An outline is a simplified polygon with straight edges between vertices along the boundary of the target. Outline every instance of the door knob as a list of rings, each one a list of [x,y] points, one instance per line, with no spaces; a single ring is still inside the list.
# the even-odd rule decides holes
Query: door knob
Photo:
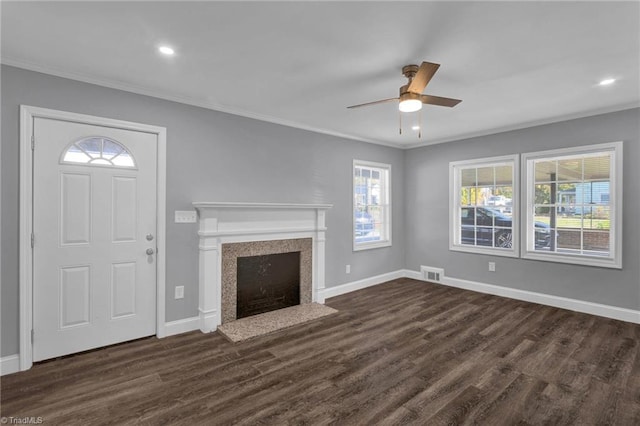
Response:
[[[154,254],[154,250],[152,248],[148,248],[146,251],[147,256],[148,255],[152,255]]]

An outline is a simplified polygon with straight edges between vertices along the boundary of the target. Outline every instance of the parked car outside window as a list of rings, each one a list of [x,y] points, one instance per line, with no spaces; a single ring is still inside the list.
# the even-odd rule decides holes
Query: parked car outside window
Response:
[[[375,223],[372,215],[365,211],[355,211],[355,233],[356,237],[365,236],[373,232],[375,228]]]
[[[461,221],[462,229],[461,236],[462,244],[481,246],[508,248],[512,248],[512,218],[493,208],[483,207],[463,207],[461,213]],[[548,224],[540,222],[535,222],[535,242],[536,248],[544,248],[550,246],[552,233]]]

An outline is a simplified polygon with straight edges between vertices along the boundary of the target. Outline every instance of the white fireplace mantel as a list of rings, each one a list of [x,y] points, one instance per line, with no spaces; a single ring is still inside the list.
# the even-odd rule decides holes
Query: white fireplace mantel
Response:
[[[325,288],[325,234],[326,228],[325,219],[326,211],[331,208],[331,204],[244,203],[236,202],[193,202],[199,216],[199,313],[200,331],[205,332],[215,331],[221,323],[221,297],[222,275],[221,255],[222,245],[226,243],[313,238],[312,302],[325,303],[320,291]]]

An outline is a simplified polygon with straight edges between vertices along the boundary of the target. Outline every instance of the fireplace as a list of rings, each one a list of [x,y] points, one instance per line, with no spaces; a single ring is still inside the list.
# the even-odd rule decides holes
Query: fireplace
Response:
[[[286,253],[241,257],[237,258],[237,289],[236,318],[238,319],[300,304],[300,252],[290,252]]]
[[[276,305],[282,302],[303,305],[316,302],[324,305],[325,271],[325,215],[331,204],[244,203],[240,202],[194,202],[199,218],[199,314],[200,330],[204,332],[215,331],[220,324],[232,322],[244,315],[238,311],[238,279],[243,280],[243,272],[239,273],[238,264],[243,271],[246,258],[297,253],[299,269],[298,274],[298,297],[279,295],[271,284],[266,288],[271,288],[270,300],[255,300],[247,315],[253,315],[261,304],[271,305],[270,309],[279,309]]]
[[[266,309],[262,312],[279,309],[278,304],[290,306],[312,302],[313,296],[312,284],[313,254],[313,242],[311,238],[258,241],[251,241],[240,243],[227,243],[222,245],[221,275],[222,279],[221,292],[221,323],[226,323],[247,316],[258,314],[260,304],[273,304],[272,308]],[[244,296],[240,292],[246,293],[247,281],[249,281],[248,287],[257,287],[258,291],[263,296],[257,295],[252,302],[253,307],[248,309],[254,313],[245,313],[245,307],[239,307],[238,303]],[[291,288],[294,280],[298,290],[289,289],[290,293],[296,293],[286,297],[287,302],[279,302],[275,299],[283,299],[282,289],[285,285],[286,280]],[[285,265],[289,261],[289,270],[285,271]],[[269,298],[274,299],[269,303]]]

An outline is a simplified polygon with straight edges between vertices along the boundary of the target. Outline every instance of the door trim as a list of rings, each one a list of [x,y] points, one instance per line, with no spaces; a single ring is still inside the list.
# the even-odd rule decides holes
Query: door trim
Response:
[[[33,322],[33,251],[31,247],[31,236],[33,229],[33,158],[31,146],[35,118],[43,118],[143,132],[157,135],[157,237],[156,241],[158,251],[156,259],[156,336],[160,338],[166,336],[165,325],[166,249],[166,128],[162,127],[50,109],[20,105],[20,202],[19,211],[20,215],[19,238],[19,355],[21,371],[31,368],[33,361],[32,334]]]

